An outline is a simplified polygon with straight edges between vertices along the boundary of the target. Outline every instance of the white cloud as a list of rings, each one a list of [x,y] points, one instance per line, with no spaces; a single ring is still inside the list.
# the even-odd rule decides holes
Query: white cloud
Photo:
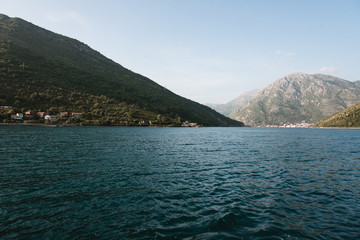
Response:
[[[330,74],[338,73],[339,71],[339,70],[331,66],[329,67],[324,67],[320,68],[320,71],[326,73],[332,73]]]
[[[290,56],[294,56],[297,54],[294,52],[289,52],[278,50],[276,50],[275,53],[279,55]]]

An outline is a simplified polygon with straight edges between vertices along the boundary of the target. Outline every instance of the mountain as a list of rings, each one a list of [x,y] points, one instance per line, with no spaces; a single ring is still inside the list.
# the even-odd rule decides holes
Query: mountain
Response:
[[[226,116],[229,116],[232,112],[236,111],[239,107],[245,104],[250,101],[253,97],[255,97],[259,89],[255,89],[243,93],[233,100],[224,104],[207,104],[207,105],[215,110],[220,113]]]
[[[328,118],[321,121],[316,124],[315,127],[355,127],[359,128],[360,126],[360,102],[340,112],[333,115]]]
[[[303,122],[310,123],[315,123],[360,101],[360,81],[352,82],[348,81],[332,76],[320,74],[314,74],[294,73],[279,79],[267,87],[259,91],[257,95],[244,105],[230,115],[231,118],[242,121],[247,125],[254,126],[278,125],[287,124],[294,124]]]
[[[32,109],[57,112],[62,110],[75,111],[84,111],[86,118],[96,124],[96,120],[101,119],[107,123],[117,125],[128,124],[133,125],[139,122],[165,124],[178,124],[183,121],[195,122],[207,126],[242,126],[243,124],[228,118],[205,106],[177,95],[147,78],[131,71],[102,55],[85,44],[78,41],[49,31],[18,18],[10,18],[4,15],[0,15],[0,85],[0,105],[10,105],[17,109]]]

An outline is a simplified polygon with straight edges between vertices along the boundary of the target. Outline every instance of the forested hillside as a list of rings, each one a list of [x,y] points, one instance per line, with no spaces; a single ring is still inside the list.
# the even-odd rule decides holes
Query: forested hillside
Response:
[[[315,127],[339,127],[343,128],[354,127],[359,128],[360,126],[360,102],[340,112],[333,115],[328,118],[321,121],[316,124]]]
[[[81,42],[46,30],[18,18],[11,18],[0,14],[0,105],[8,105],[13,107],[13,111],[29,109],[56,112],[64,110],[69,111],[83,111],[86,119],[92,124],[137,125],[141,122],[146,124],[155,123],[162,125],[176,125],[185,121],[195,122],[207,126],[242,126],[242,123],[229,119],[205,106],[179,96],[145,77],[130,71],[102,55]]]

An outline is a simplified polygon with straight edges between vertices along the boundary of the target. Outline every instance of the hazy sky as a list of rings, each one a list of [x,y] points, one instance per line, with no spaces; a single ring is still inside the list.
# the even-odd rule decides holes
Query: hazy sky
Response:
[[[99,1],[83,0],[0,0],[0,12],[11,17],[19,17],[49,30],[77,39],[127,68],[148,77],[179,95],[203,103],[223,103],[231,100],[246,90],[265,87],[277,79],[292,72],[321,73],[337,76],[351,81],[360,80],[360,0],[308,0],[247,0],[103,0]]]

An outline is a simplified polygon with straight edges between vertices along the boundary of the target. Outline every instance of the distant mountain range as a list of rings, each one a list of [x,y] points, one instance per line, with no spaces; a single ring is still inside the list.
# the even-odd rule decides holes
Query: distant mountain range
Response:
[[[78,41],[49,31],[18,18],[13,18],[0,14],[0,105],[8,105],[16,109],[57,112],[62,111],[81,111],[90,124],[123,125],[153,124],[162,125],[178,125],[184,121],[194,122],[206,126],[244,126],[240,122],[232,120],[205,106],[177,95],[147,78],[131,71],[102,55],[85,44]]]
[[[206,104],[210,107],[222,114],[226,116],[228,116],[237,111],[239,107],[245,104],[251,100],[252,98],[256,96],[259,90],[260,89],[255,89],[253,90],[247,91],[239,95],[238,97],[231,101],[224,104]]]
[[[234,119],[244,122],[246,125],[255,126],[294,124],[303,122],[310,123],[315,123],[349,107],[360,101],[360,81],[352,82],[348,81],[332,76],[320,74],[314,74],[294,73],[279,79],[270,85],[257,92],[256,96],[236,106],[232,105],[232,110],[230,115],[226,109],[220,112],[229,116]],[[215,109],[220,110],[216,106]]]

